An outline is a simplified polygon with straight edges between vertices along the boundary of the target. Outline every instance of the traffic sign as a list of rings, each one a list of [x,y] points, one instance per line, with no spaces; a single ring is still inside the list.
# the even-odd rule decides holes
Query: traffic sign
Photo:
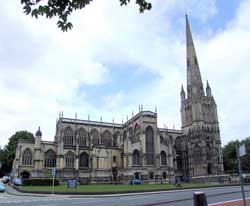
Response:
[[[241,157],[245,155],[246,153],[245,144],[244,144],[240,146],[239,149],[239,156]]]

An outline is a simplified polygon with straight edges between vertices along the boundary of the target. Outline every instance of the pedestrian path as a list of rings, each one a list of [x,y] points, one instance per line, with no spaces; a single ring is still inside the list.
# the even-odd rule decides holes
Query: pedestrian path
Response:
[[[243,200],[241,199],[236,199],[238,200],[233,200],[222,202],[217,203],[209,204],[209,206],[242,206],[243,204]],[[250,206],[250,198],[247,198],[246,201],[246,206]]]

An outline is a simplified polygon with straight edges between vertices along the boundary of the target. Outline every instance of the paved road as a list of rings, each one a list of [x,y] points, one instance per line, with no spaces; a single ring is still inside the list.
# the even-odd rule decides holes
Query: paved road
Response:
[[[0,194],[0,205],[3,206],[70,206],[68,205],[77,206],[95,206],[99,205],[104,206],[130,206],[135,205],[160,206],[164,205],[171,206],[193,206],[193,201],[192,199],[194,191],[203,191],[206,193],[208,201],[210,204],[212,203],[229,200],[237,199],[241,198],[240,187],[228,187],[224,188],[215,188],[194,190],[184,191],[164,192],[156,194],[148,194],[128,196],[104,197],[92,198],[70,198],[63,196],[46,196],[48,197],[16,196],[10,195],[6,193]],[[249,192],[246,192],[246,197],[250,197],[250,191],[250,187],[245,187]],[[230,194],[224,194],[229,192]],[[230,192],[235,192],[231,193]]]

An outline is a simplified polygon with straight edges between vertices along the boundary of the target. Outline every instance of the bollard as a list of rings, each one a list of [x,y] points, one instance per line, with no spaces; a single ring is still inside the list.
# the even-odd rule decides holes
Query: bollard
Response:
[[[208,205],[207,202],[206,196],[204,192],[194,192],[194,206],[206,206]]]

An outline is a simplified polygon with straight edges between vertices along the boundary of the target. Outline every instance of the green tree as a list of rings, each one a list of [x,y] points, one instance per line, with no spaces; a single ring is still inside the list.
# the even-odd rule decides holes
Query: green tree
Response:
[[[235,141],[231,141],[226,145],[223,148],[223,154],[224,170],[227,172],[237,172],[237,162],[236,145],[240,144],[238,140]]]
[[[17,132],[9,138],[9,142],[8,143],[4,148],[5,149],[0,150],[0,160],[2,163],[1,170],[3,173],[7,173],[11,172],[12,166],[13,161],[15,157],[16,148],[19,140],[34,141],[34,135],[31,133],[27,131],[19,131]]]
[[[245,154],[242,158],[241,156],[241,163],[242,171],[245,173],[249,173],[250,171],[250,137],[248,137],[241,141],[237,140],[233,141],[231,141],[226,145],[223,148],[223,152],[224,170],[227,172],[237,172],[238,170],[237,161],[236,146],[238,146],[244,144],[245,144],[246,148],[246,156]]]
[[[86,5],[90,4],[93,0],[21,0],[21,4],[25,5],[24,6],[23,9],[25,14],[29,15],[29,14],[33,17],[38,18],[38,16],[42,16],[45,15],[47,19],[48,18],[56,17],[57,15],[58,19],[59,19],[57,23],[58,27],[62,29],[62,31],[67,31],[67,30],[72,28],[73,27],[72,23],[68,21],[68,17],[72,14],[73,11],[78,10],[84,9]],[[150,10],[152,6],[152,4],[148,2],[146,1],[148,0],[136,0],[136,4],[139,6],[139,10],[142,14],[145,10]],[[121,6],[126,5],[131,2],[129,1],[131,0],[119,0]]]
[[[245,173],[250,173],[250,137],[247,138],[241,141],[241,144],[245,144],[246,150],[246,155],[243,156],[241,160],[242,170]]]

